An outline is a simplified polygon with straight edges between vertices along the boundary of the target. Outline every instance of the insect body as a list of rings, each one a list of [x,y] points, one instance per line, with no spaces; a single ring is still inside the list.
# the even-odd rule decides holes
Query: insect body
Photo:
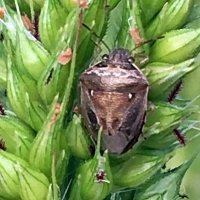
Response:
[[[147,106],[147,98],[149,86],[147,79],[140,69],[134,64],[134,58],[130,56],[129,50],[122,48],[116,48],[110,54],[102,56],[103,60],[83,72],[80,78],[81,84],[81,109],[85,124],[95,141],[97,138],[97,133],[100,126],[103,126],[102,143],[102,150],[108,149],[112,153],[120,154],[125,152],[131,148],[137,141],[141,133]]]

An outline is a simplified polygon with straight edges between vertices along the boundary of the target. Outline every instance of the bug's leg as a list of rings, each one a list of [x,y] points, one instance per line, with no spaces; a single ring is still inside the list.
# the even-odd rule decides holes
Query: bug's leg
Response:
[[[136,53],[134,57],[136,58],[140,58],[138,63],[136,64],[139,66],[146,64],[149,60],[149,57],[146,55],[145,54],[144,50],[143,52]]]
[[[149,59],[148,55],[147,57],[146,55],[144,59],[140,61],[140,65],[144,65],[144,64],[148,63]]]

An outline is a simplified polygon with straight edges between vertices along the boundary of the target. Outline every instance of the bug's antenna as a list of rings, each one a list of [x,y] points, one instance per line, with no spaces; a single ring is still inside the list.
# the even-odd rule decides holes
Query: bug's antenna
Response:
[[[99,48],[99,52],[97,52],[96,56],[93,58],[90,64],[90,65],[94,64],[94,63],[98,56],[101,52],[102,50],[100,46],[93,40],[91,38],[91,40],[97,47],[97,51]]]
[[[160,39],[164,38],[164,36],[158,36],[158,37],[147,40],[145,40],[145,41],[140,43],[140,44],[136,46],[130,51],[131,53],[138,48],[146,44],[157,40]]]
[[[97,33],[93,31],[90,27],[83,23],[82,24],[83,28],[84,27],[88,30],[95,36],[101,41],[99,42],[103,42],[101,43],[108,49],[109,53],[111,50],[108,46],[100,37]]]

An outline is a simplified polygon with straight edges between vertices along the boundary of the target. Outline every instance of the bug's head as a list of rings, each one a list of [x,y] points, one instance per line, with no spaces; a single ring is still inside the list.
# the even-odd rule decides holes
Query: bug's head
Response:
[[[130,70],[132,69],[136,69],[136,66],[134,64],[135,60],[133,56],[131,56],[130,51],[128,49],[122,48],[116,48],[108,54],[104,54],[102,57],[103,62],[108,65],[108,64],[112,66],[120,65],[121,67],[121,68]]]

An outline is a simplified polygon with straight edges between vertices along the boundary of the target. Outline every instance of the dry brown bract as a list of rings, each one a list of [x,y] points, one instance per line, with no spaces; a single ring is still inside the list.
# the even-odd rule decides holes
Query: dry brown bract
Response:
[[[5,15],[5,9],[6,8],[2,7],[0,9],[0,18],[3,19]]]
[[[21,17],[23,22],[25,27],[26,27],[27,30],[32,31],[34,30],[34,25],[33,24],[26,14],[22,16]]]
[[[130,33],[136,44],[137,45],[138,45],[144,42],[145,41],[144,38],[141,38],[139,33],[139,29],[137,28],[133,29],[130,29]]]
[[[58,102],[55,106],[54,113],[49,124],[49,128],[50,128],[54,125],[52,124],[55,124],[56,121],[59,113],[61,112],[61,104],[59,103]]]
[[[72,50],[73,49],[69,48],[67,49],[59,55],[58,60],[58,61],[61,65],[65,65],[71,61],[72,57]]]
[[[86,9],[88,8],[88,2],[85,0],[71,0],[75,3],[78,4],[79,2],[80,7]]]

